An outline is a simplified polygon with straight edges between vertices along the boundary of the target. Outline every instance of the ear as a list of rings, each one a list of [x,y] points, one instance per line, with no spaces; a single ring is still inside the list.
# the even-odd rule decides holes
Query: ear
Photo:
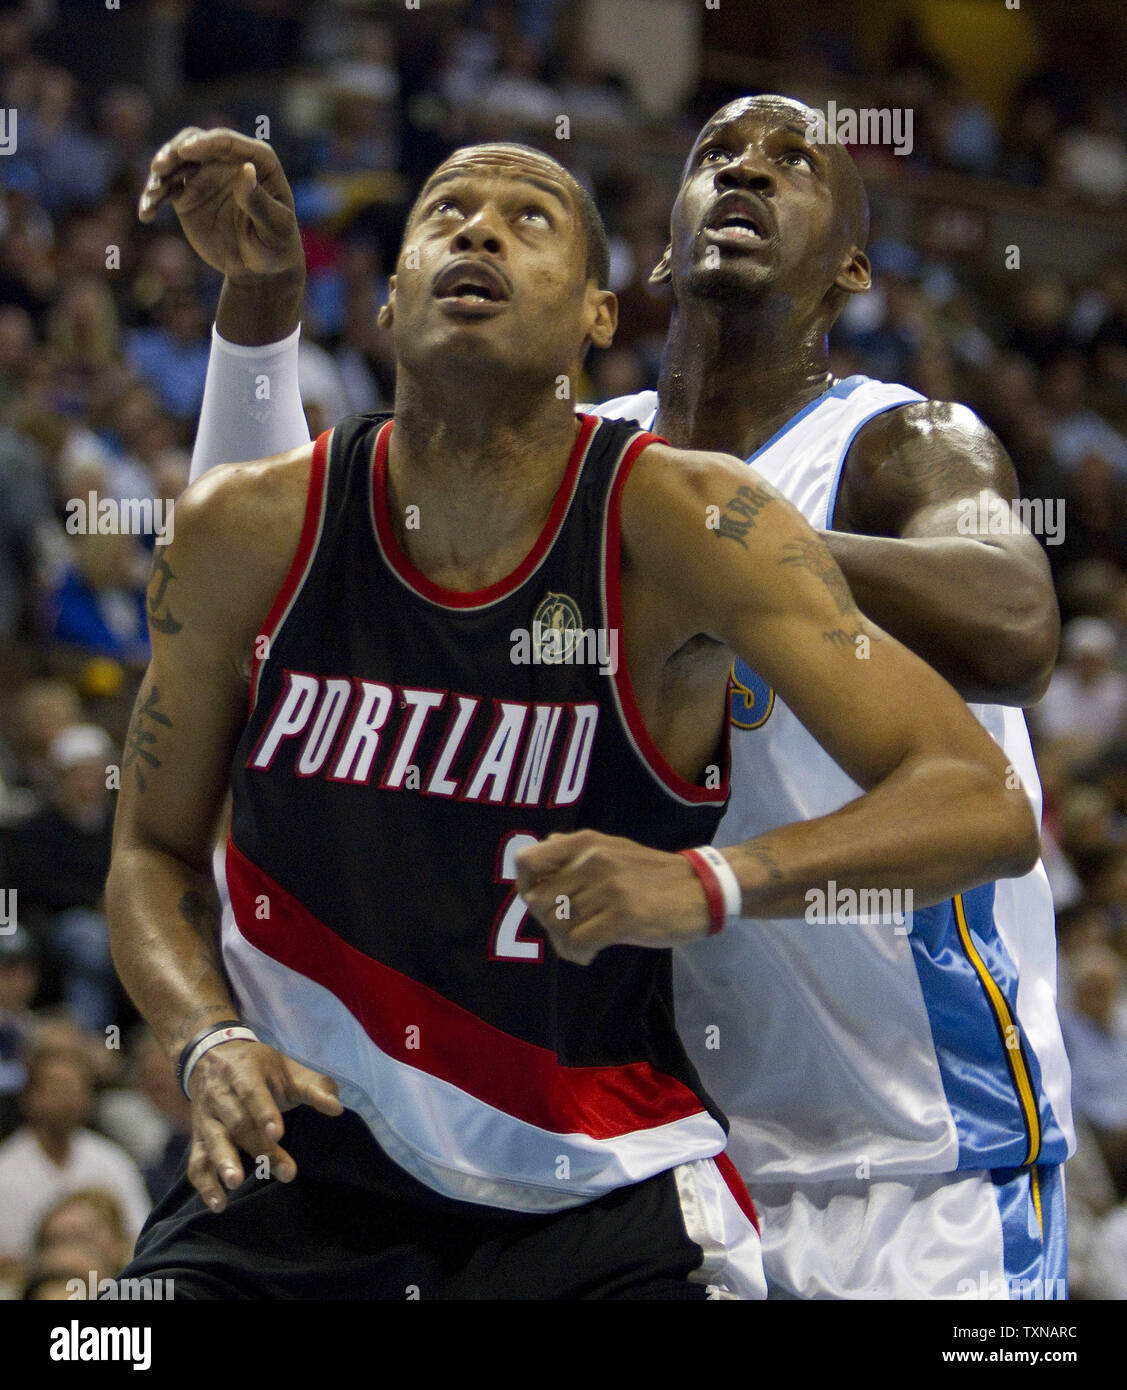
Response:
[[[389,279],[389,294],[387,302],[380,307],[377,316],[377,326],[381,329],[390,329],[394,322],[394,305],[396,278],[393,274]]]
[[[649,284],[668,284],[671,280],[671,259],[672,249],[671,244],[666,247],[661,258],[649,275]]]
[[[863,252],[853,248],[834,279],[834,286],[850,294],[867,292],[871,286],[871,269],[869,261]]]
[[[588,289],[588,307],[591,325],[588,332],[588,338],[592,346],[602,349],[610,346],[617,328],[618,314],[618,305],[616,296],[608,290],[600,290],[591,285]]]

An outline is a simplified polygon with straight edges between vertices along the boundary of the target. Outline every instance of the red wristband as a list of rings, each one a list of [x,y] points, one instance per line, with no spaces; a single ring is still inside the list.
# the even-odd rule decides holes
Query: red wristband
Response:
[[[715,871],[705,858],[696,850],[689,848],[678,852],[688,859],[703,886],[708,906],[710,924],[708,936],[719,934],[726,922],[726,905],[723,890]]]

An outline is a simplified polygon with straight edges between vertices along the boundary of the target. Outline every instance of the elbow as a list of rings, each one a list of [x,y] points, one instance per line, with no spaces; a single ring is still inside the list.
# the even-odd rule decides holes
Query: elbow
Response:
[[[1003,792],[999,812],[999,829],[998,864],[993,873],[993,878],[1019,878],[1030,872],[1038,863],[1041,852],[1040,829],[1027,794],[1020,784],[1013,788],[1007,786]]]
[[[1049,610],[1040,605],[1038,611],[1011,619],[1003,626],[985,635],[979,646],[978,678],[986,702],[1019,707],[1035,705],[1045,693],[1055,667],[1059,640],[1059,617],[1054,599]]]

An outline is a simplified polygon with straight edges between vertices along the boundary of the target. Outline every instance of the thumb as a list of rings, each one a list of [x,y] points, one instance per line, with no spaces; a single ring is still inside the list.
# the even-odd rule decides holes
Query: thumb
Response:
[[[254,164],[248,161],[242,165],[235,178],[232,191],[236,204],[250,219],[260,239],[268,246],[278,246],[286,239],[293,216],[286,206],[270,196],[259,184]]]
[[[328,1077],[287,1059],[291,1094],[296,1102],[309,1104],[322,1113],[331,1116],[341,1115],[344,1108],[339,1098],[336,1082]]]
[[[574,836],[570,834],[553,834],[546,840],[517,852],[515,860],[518,876],[518,888],[521,892],[535,884],[537,880],[559,870],[573,858],[577,850]]]

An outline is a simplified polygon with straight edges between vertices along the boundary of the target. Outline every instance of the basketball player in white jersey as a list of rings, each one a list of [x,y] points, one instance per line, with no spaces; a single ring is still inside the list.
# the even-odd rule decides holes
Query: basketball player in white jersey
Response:
[[[1039,865],[1023,878],[985,886],[937,908],[877,911],[856,922],[831,883],[804,920],[744,921],[679,953],[679,1026],[704,1078],[732,1119],[731,1151],[763,1211],[766,1272],[776,1297],[1061,1297],[1065,1271],[1062,1162],[1073,1146],[1065,1058],[1056,1020],[1053,921],[1047,882]],[[827,537],[864,610],[949,677],[1004,749],[1039,813],[1039,787],[1019,706],[1040,696],[1055,654],[1057,612],[1042,552],[1028,535],[966,536],[957,527],[967,499],[1014,497],[1014,472],[995,438],[963,407],[930,403],[903,386],[829,376],[826,334],[849,295],[868,289],[865,192],[843,147],[809,143],[810,111],[786,98],[764,97],[732,103],[708,123],[695,145],[673,215],[672,244],[654,278],[672,280],[677,306],[658,391],[606,404],[599,412],[636,419],[680,445],[727,450],[747,458]],[[265,146],[227,133],[192,138],[188,131],[158,153],[142,217],[171,196],[193,246],[228,275],[193,471],[234,456],[277,450],[302,442],[296,375],[295,231],[277,161]],[[834,811],[861,793],[754,672],[738,664],[733,674],[733,798],[717,844],[728,845]],[[251,405],[262,370],[273,373],[270,406]],[[232,189],[226,220],[208,213]]]

